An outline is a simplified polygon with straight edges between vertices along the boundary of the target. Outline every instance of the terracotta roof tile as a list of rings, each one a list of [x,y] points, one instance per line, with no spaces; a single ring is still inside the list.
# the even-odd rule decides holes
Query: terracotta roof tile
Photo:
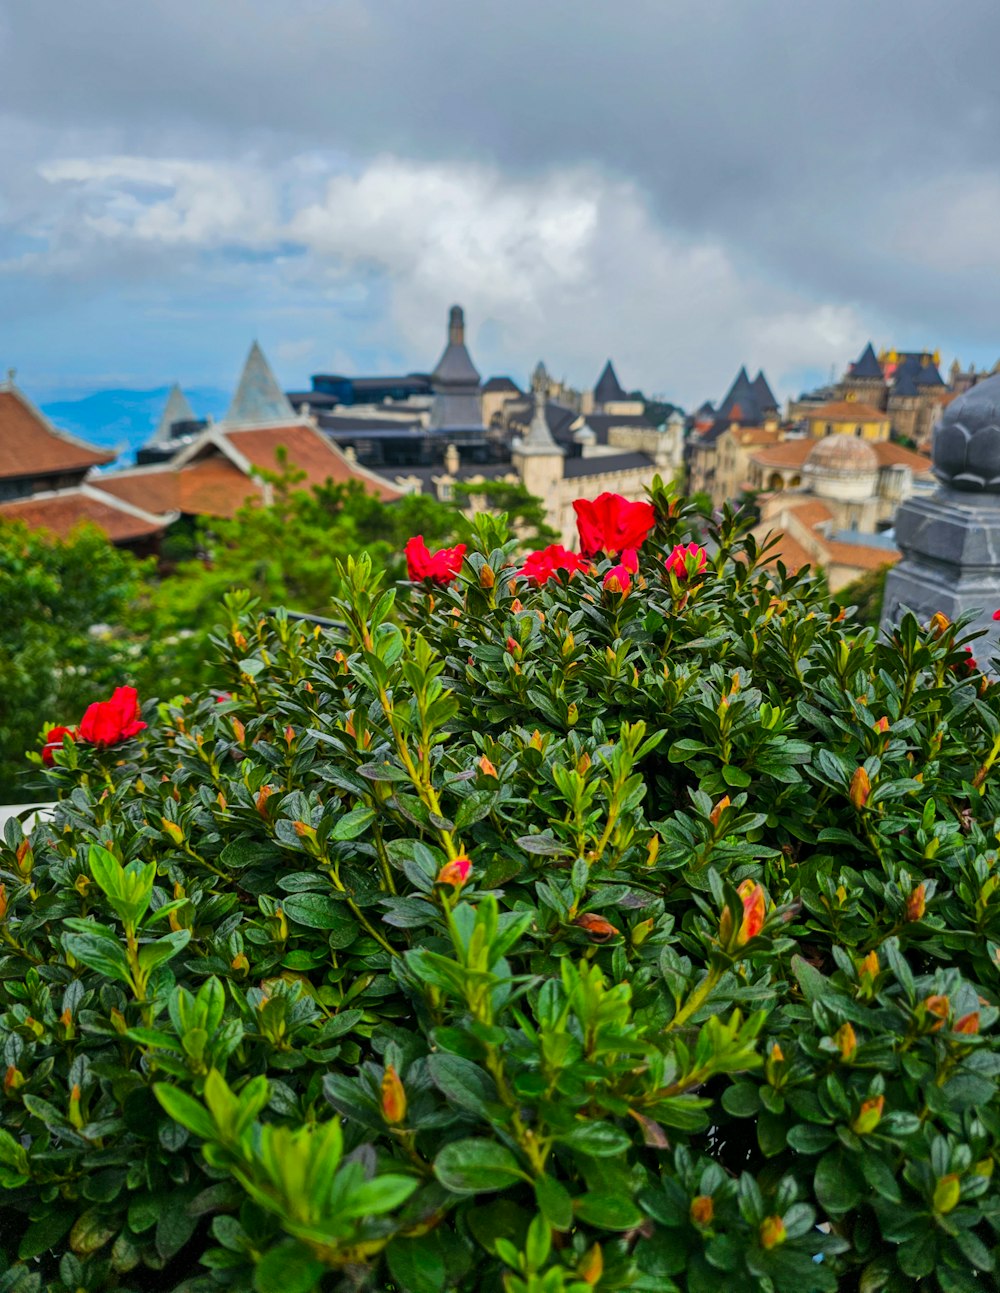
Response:
[[[833,515],[829,508],[822,502],[809,496],[804,496],[801,500],[786,498],[783,502],[783,511],[792,511],[801,522],[811,530],[819,525],[833,520]]]
[[[902,465],[910,467],[916,474],[929,473],[932,468],[932,461],[930,457],[907,448],[895,442],[889,441],[868,441],[866,442],[873,449],[879,461],[880,467]]]
[[[95,448],[56,428],[15,388],[0,389],[0,478],[14,478],[23,476],[54,475],[78,470],[82,472],[91,467],[112,461],[116,454]]]
[[[45,529],[60,538],[66,538],[77,525],[91,523],[104,531],[113,542],[122,542],[161,533],[169,522],[169,518],[143,518],[118,507],[112,497],[105,500],[96,498],[86,490],[70,489],[56,493],[36,495],[20,500],[0,504],[0,519],[21,521],[34,529]]]
[[[762,449],[752,455],[752,460],[766,466],[797,468],[802,467],[808,455],[818,442],[813,436],[800,439],[790,439]]]
[[[823,540],[824,548],[829,555],[825,563],[834,562],[867,570],[875,570],[883,566],[893,565],[901,559],[901,553],[897,550],[883,547]]]
[[[324,485],[328,479],[339,485],[357,479],[367,490],[387,502],[400,497],[400,493],[379,476],[351,462],[325,437],[311,425],[301,424],[284,427],[225,431],[227,439],[253,466],[273,472],[277,469],[277,451],[280,446],[286,448],[289,463],[305,473],[305,483],[314,487]]]
[[[110,472],[98,475],[92,479],[92,484],[104,492],[134,506],[156,513],[179,510],[179,496],[178,473],[165,465],[156,467]]]

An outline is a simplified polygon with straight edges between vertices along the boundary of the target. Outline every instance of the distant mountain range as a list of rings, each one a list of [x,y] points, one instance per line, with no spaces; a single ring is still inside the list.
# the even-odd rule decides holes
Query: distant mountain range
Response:
[[[166,403],[170,387],[164,386],[149,390],[112,389],[99,391],[78,399],[47,402],[41,404],[42,409],[56,426],[97,446],[116,450],[123,459],[129,460],[138,448],[149,439],[155,429]],[[231,392],[216,387],[194,387],[184,390],[197,417],[212,416],[217,419],[223,415],[231,398]]]

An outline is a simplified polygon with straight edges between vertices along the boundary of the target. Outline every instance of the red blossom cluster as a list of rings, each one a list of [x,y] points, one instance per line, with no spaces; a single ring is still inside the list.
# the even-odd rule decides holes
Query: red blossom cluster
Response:
[[[453,581],[460,571],[466,550],[466,545],[460,544],[452,548],[442,549],[432,553],[428,548],[421,534],[410,538],[405,547],[405,553],[409,580],[414,582],[429,581],[444,586]]]
[[[77,727],[57,726],[47,730],[42,751],[42,762],[49,767],[53,765],[55,751],[62,748],[64,737],[100,748],[109,748],[136,735],[148,725],[141,720],[137,691],[132,686],[117,687],[109,700],[91,703]]]
[[[624,597],[631,591],[632,577],[638,573],[638,552],[656,522],[654,508],[649,502],[632,502],[619,495],[605,492],[593,500],[579,499],[574,501],[581,552],[575,553],[558,542],[528,554],[519,573],[537,588],[564,572],[568,578],[578,571],[589,572],[592,559],[602,554],[619,560],[603,575],[603,588],[608,595]],[[409,577],[414,582],[427,581],[445,586],[457,577],[465,555],[465,544],[431,553],[421,534],[407,541],[405,552]],[[702,574],[708,564],[704,548],[693,542],[674,547],[665,563],[666,571],[680,581]]]

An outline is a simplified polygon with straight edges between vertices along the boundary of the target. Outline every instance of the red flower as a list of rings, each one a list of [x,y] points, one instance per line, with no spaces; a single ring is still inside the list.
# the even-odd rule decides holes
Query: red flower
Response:
[[[639,549],[655,523],[654,507],[648,502],[629,502],[620,495],[605,492],[594,501],[582,499],[574,501],[574,506],[583,555],[595,555],[602,551],[610,555],[617,555],[628,549]]]
[[[993,613],[992,618],[995,621],[1000,621],[1000,608]]]
[[[75,728],[63,726],[58,726],[47,730],[41,756],[43,763],[47,766],[53,766],[55,751],[62,749],[64,737],[68,735],[71,740],[76,740],[78,734]]]
[[[679,579],[687,579],[689,575],[689,563],[695,567],[690,573],[701,574],[707,563],[707,554],[703,548],[693,542],[686,546],[680,545],[675,546],[666,561],[666,568],[668,572],[674,575]]]
[[[440,585],[448,585],[458,574],[466,552],[466,545],[460,544],[453,548],[439,550],[431,554],[421,534],[410,539],[405,546],[405,551],[409,579],[415,582],[430,580]]]
[[[110,700],[91,704],[86,710],[79,727],[79,739],[99,747],[108,747],[130,738],[148,726],[140,720],[137,692],[134,687],[120,687],[115,689]]]
[[[618,594],[623,597],[627,595],[631,587],[630,574],[624,563],[620,563],[608,570],[603,579],[603,586],[605,590],[613,594]]]
[[[555,576],[558,570],[565,570],[569,576],[579,570],[586,571],[589,567],[589,563],[577,554],[568,550],[562,544],[552,544],[543,549],[532,552],[526,557],[521,574],[531,580],[535,586],[539,586]]]

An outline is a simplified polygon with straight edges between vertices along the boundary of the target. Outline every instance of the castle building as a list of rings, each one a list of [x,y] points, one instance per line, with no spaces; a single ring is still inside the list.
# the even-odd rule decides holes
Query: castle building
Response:
[[[707,493],[716,507],[735,499],[745,490],[748,458],[754,448],[775,442],[781,437],[778,403],[762,370],[752,382],[743,365],[717,409],[707,401],[695,416],[692,433],[687,442],[688,479],[689,493]]]

